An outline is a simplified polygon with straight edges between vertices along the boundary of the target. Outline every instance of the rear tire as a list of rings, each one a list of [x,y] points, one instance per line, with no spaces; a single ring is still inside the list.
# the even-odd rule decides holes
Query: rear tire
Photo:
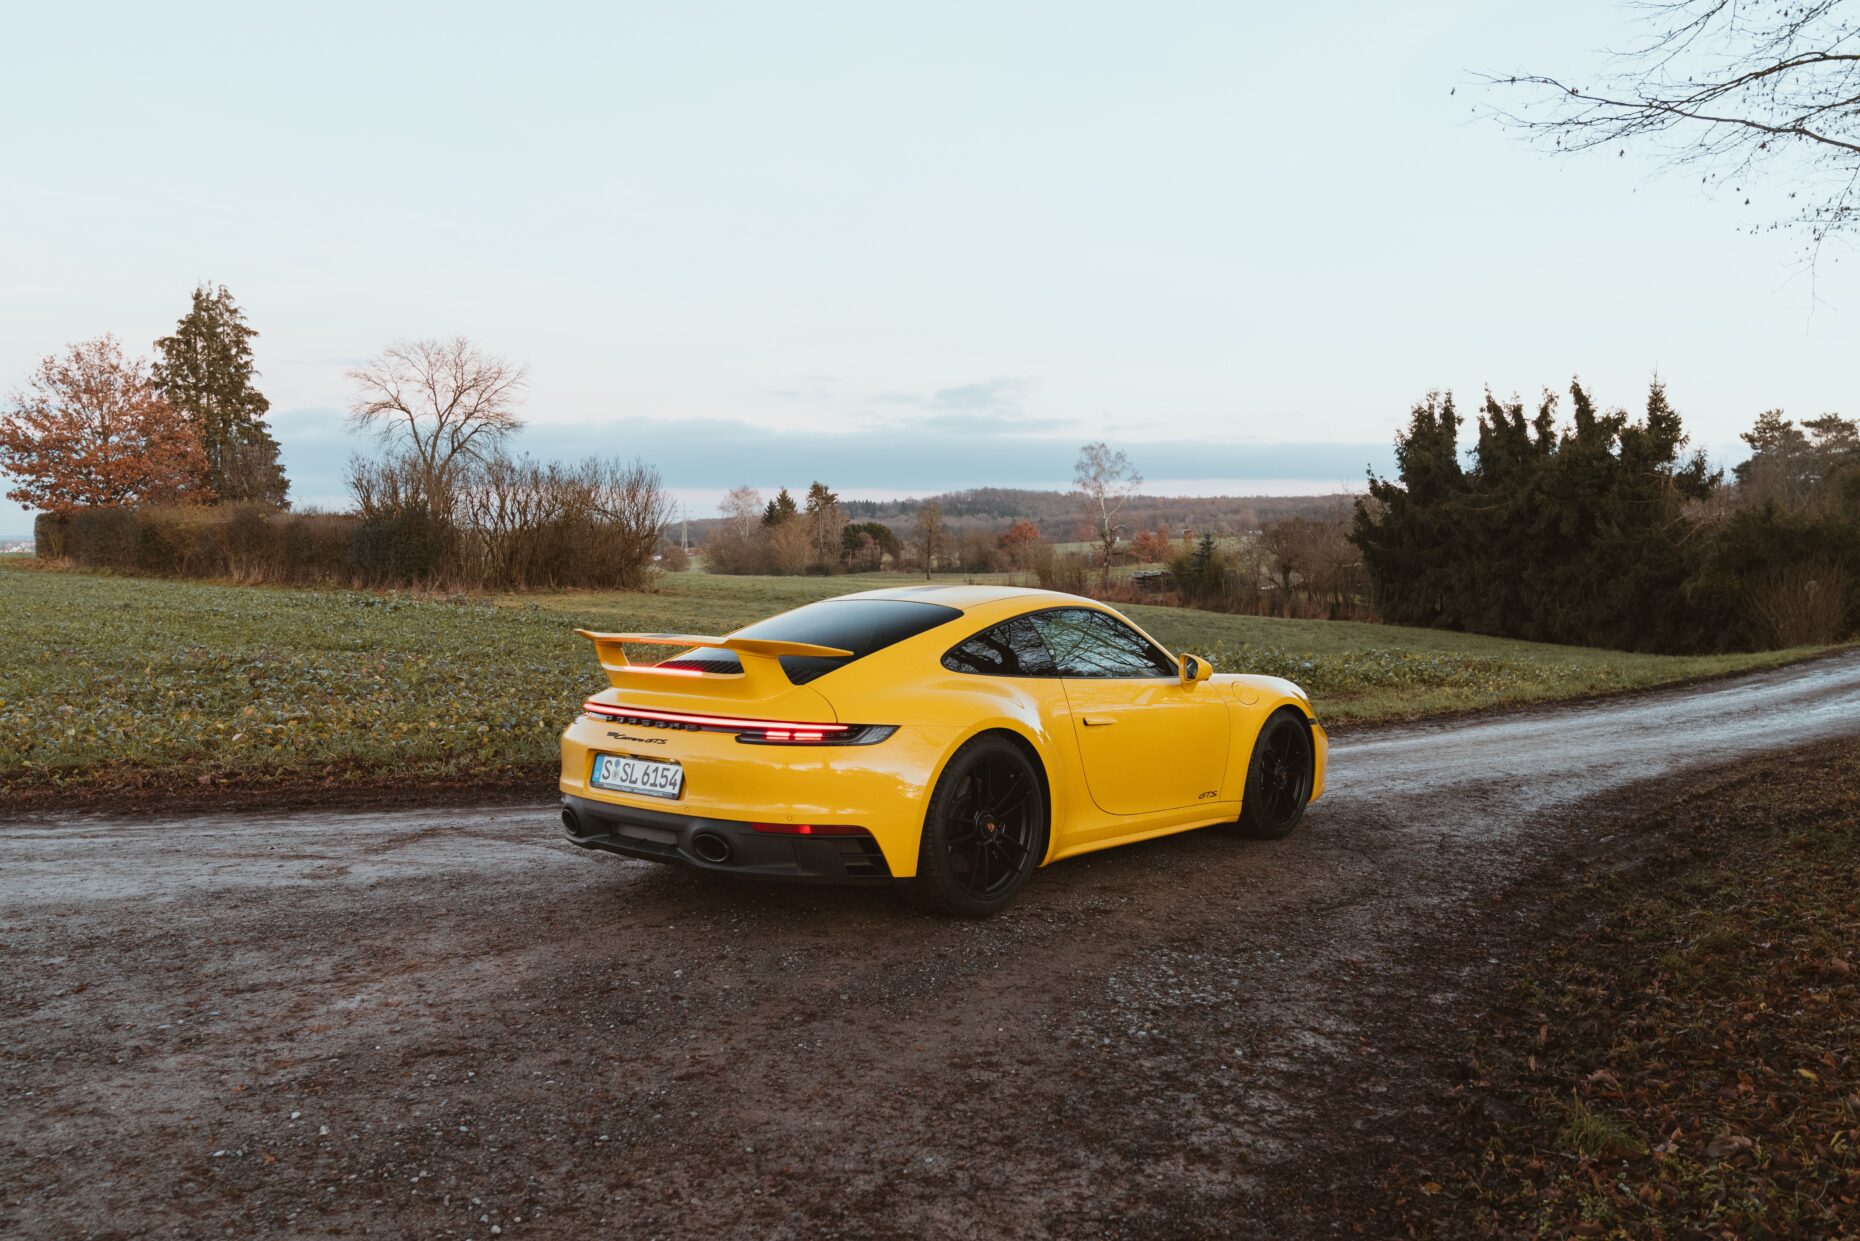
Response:
[[[1309,726],[1296,709],[1284,708],[1270,716],[1257,735],[1250,761],[1237,825],[1241,835],[1257,839],[1280,839],[1296,829],[1309,802],[1314,783],[1314,751]]]
[[[921,909],[956,916],[985,918],[1012,902],[1044,855],[1047,830],[1046,806],[1041,781],[1032,761],[1016,744],[998,736],[984,736],[969,743],[952,758],[937,781],[926,811],[915,878],[903,881],[900,889],[907,900]]]

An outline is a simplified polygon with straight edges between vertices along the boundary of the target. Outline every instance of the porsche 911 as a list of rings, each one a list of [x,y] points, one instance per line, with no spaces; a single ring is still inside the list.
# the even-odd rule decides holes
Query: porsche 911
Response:
[[[723,636],[576,631],[591,641],[610,686],[589,698],[561,741],[562,823],[572,844],[746,878],[895,885],[922,908],[981,917],[1007,905],[1038,868],[1078,854],[1219,824],[1247,836],[1274,838],[1290,833],[1323,789],[1328,739],[1302,689],[1278,677],[1217,673],[1201,656],[1171,653],[1121,613],[1090,599],[1027,587],[930,584],[858,593],[806,605]],[[633,662],[628,648],[677,649],[660,663]]]

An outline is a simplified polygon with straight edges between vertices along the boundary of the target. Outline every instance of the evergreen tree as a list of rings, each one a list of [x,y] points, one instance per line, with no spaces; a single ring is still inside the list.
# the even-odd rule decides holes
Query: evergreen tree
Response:
[[[762,523],[765,527],[775,527],[783,525],[798,515],[799,509],[788,491],[784,486],[773,500],[768,503],[763,516]]]
[[[1192,554],[1188,567],[1189,580],[1186,584],[1192,597],[1198,599],[1210,598],[1218,594],[1223,584],[1225,569],[1218,552],[1215,537],[1210,531],[1201,535]]]
[[[1370,500],[1358,505],[1352,538],[1362,552],[1378,609],[1386,620],[1549,641],[1646,650],[1706,650],[1728,641],[1721,622],[1686,604],[1687,585],[1701,571],[1702,555],[1686,506],[1707,497],[1719,481],[1699,453],[1686,455],[1682,422],[1656,380],[1639,421],[1620,411],[1600,413],[1580,383],[1571,383],[1571,424],[1557,428],[1555,397],[1548,393],[1530,419],[1522,402],[1501,403],[1488,392],[1468,466],[1461,466],[1451,396],[1429,395],[1397,442],[1398,480],[1370,479]]]
[[[1847,468],[1860,465],[1860,424],[1832,413],[1804,421],[1800,429],[1778,409],[1762,412],[1753,428],[1740,437],[1752,448],[1752,458],[1734,468],[1741,502],[1750,503],[1772,502],[1783,508],[1801,508],[1828,494],[1825,482]]]
[[[1465,541],[1466,480],[1458,457],[1458,432],[1461,422],[1450,393],[1434,392],[1412,409],[1409,428],[1396,436],[1397,481],[1369,477],[1370,503],[1358,503],[1352,537],[1362,552],[1377,607],[1385,619],[1397,623],[1458,628],[1465,624],[1459,609],[1465,593],[1455,578],[1468,552]]]
[[[901,557],[902,549],[895,532],[881,521],[848,524],[842,531],[842,549],[850,556],[857,553],[865,546],[864,540],[870,539],[872,547],[881,559],[876,559],[868,566],[873,569],[882,568],[882,555],[889,555],[895,561]]]
[[[264,420],[270,402],[251,385],[255,375],[250,340],[258,334],[245,323],[243,313],[225,287],[198,286],[193,292],[191,311],[178,322],[175,333],[154,342],[159,355],[151,374],[166,400],[193,426],[207,457],[207,484],[222,502],[255,502],[275,507],[284,506],[288,485],[278,458],[278,447]]]

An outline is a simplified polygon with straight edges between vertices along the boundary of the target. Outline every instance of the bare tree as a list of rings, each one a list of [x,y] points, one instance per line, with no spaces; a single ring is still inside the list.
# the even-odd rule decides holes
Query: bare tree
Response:
[[[921,551],[924,570],[926,580],[930,580],[937,557],[943,554],[947,538],[943,525],[940,504],[933,500],[924,503],[917,516],[914,541]]]
[[[1787,186],[1787,200],[1768,212],[1768,227],[1802,226],[1815,252],[1827,237],[1853,227],[1860,176],[1860,25],[1848,0],[1808,0],[1802,3],[1751,3],[1745,0],[1647,0],[1641,4],[1646,33],[1636,45],[1612,53],[1608,69],[1591,82],[1540,73],[1484,76],[1489,83],[1529,91],[1537,97],[1525,114],[1499,110],[1500,119],[1551,141],[1560,152],[1651,143],[1666,164],[1699,167],[1705,184],[1730,187],[1748,203],[1759,178],[1779,177]]]
[[[765,507],[759,491],[752,487],[745,485],[731,489],[719,504],[719,512],[723,517],[725,526],[744,538],[749,537],[760,522]]]
[[[1293,580],[1300,567],[1299,547],[1295,529],[1291,524],[1294,518],[1285,521],[1269,523],[1263,527],[1257,541],[1270,575],[1281,593],[1281,599],[1288,598],[1293,586]]]
[[[759,542],[764,506],[760,492],[750,486],[739,486],[729,492],[718,507],[723,520],[714,530],[704,549],[704,567],[709,572],[739,574],[762,571],[765,567]]]
[[[1312,613],[1338,619],[1350,613],[1362,593],[1360,553],[1348,539],[1350,526],[1347,508],[1338,507],[1318,516],[1296,516],[1267,523],[1255,543],[1279,590],[1278,607],[1285,616],[1299,615],[1295,592],[1301,588]]]
[[[396,516],[415,510],[431,512],[420,468],[409,455],[398,453],[390,453],[380,459],[371,459],[352,453],[346,484],[355,502],[356,511],[366,520],[373,521]]]
[[[584,469],[592,481],[591,508],[604,532],[615,560],[636,574],[642,585],[648,579],[652,558],[670,525],[674,503],[665,490],[659,470],[637,458],[632,463],[590,461]]]
[[[1075,490],[1086,498],[1090,512],[1091,523],[1102,548],[1103,560],[1103,583],[1108,589],[1112,560],[1118,537],[1124,527],[1117,520],[1128,501],[1138,494],[1143,478],[1121,450],[1114,452],[1102,441],[1083,445],[1075,464]]]
[[[525,368],[484,352],[464,337],[397,342],[347,376],[359,390],[349,410],[355,426],[373,431],[407,458],[418,473],[423,491],[439,517],[448,515],[461,470],[468,464],[490,460],[502,442],[523,424],[515,410],[526,381]]]
[[[637,589],[649,586],[656,575],[653,560],[670,519],[671,505],[656,469],[644,463],[591,458],[573,465],[497,456],[469,466],[455,495],[457,561],[461,578],[476,585],[501,589],[555,588],[575,583]]]
[[[842,558],[844,550],[843,532],[848,522],[838,496],[819,481],[814,481],[807,494],[803,515],[812,562],[829,574]]]

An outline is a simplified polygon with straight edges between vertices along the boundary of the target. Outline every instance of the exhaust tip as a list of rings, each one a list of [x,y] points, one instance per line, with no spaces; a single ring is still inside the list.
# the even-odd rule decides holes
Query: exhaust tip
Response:
[[[733,852],[730,842],[722,836],[711,832],[700,832],[693,835],[690,842],[692,850],[701,860],[714,864],[721,864],[729,861]]]
[[[570,835],[579,836],[583,834],[581,830],[578,818],[572,808],[564,807],[561,813],[561,819],[563,826]]]

